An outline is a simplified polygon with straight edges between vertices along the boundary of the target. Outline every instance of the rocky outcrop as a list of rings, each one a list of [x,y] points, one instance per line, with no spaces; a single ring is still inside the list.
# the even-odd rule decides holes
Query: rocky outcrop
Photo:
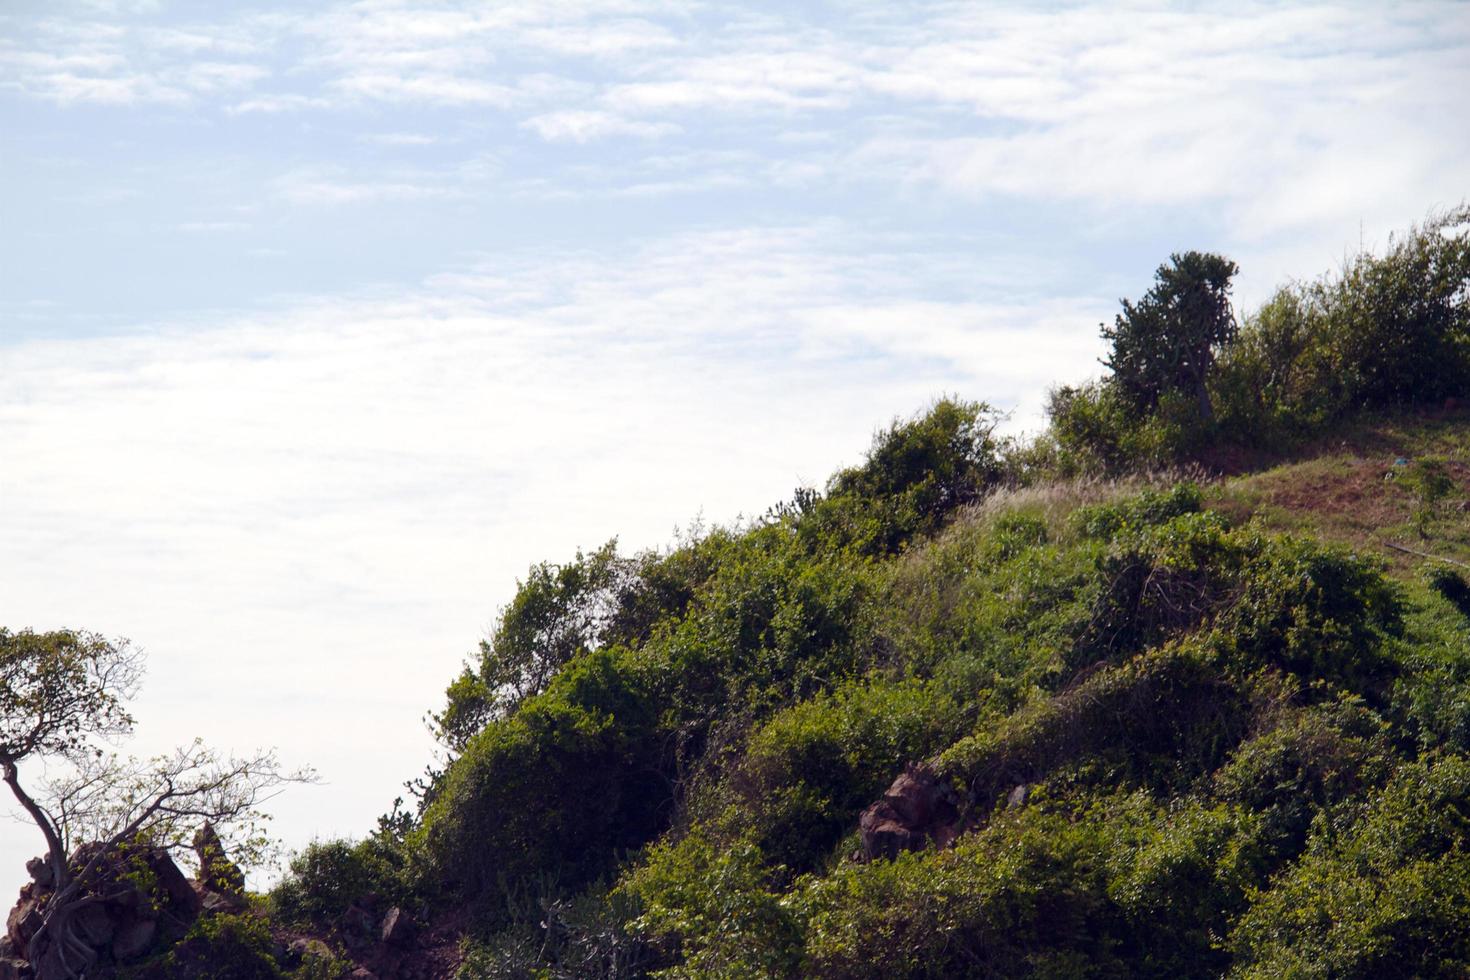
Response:
[[[189,880],[165,850],[161,848],[119,848],[99,862],[88,876],[85,891],[54,915],[45,930],[41,930],[48,901],[55,893],[51,864],[39,858],[27,863],[31,878],[6,918],[6,935],[0,957],[0,980],[68,980],[83,975],[107,975],[112,966],[136,962],[182,938],[200,915],[244,909],[243,876],[227,855],[212,828],[206,827],[194,840],[201,859],[201,880]],[[82,845],[69,859],[73,870],[87,866],[97,853],[97,845]]]
[[[949,846],[961,832],[960,797],[951,784],[925,765],[910,763],[895,780],[880,800],[868,807],[860,816],[859,825],[864,859],[892,858],[905,851],[920,850],[932,845],[941,848]]]
[[[198,882],[208,891],[227,896],[243,896],[245,879],[242,871],[227,855],[220,838],[210,822],[206,821],[195,834],[192,845],[199,862]]]

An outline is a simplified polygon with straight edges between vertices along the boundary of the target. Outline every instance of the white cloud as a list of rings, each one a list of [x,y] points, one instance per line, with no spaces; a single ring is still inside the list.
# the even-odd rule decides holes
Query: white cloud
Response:
[[[427,146],[442,142],[441,138],[435,135],[421,133],[393,132],[391,133],[375,133],[363,135],[357,138],[363,142],[386,146]]]
[[[582,110],[569,110],[535,116],[525,121],[522,126],[531,129],[544,139],[551,141],[569,141],[581,143],[605,137],[628,136],[643,138],[656,138],[679,132],[681,127],[669,122],[648,122],[618,116],[612,113]]]
[[[275,196],[292,204],[333,206],[369,203],[447,200],[465,196],[464,186],[447,183],[436,175],[413,173],[382,179],[363,179],[352,177],[340,168],[317,169],[309,168],[282,174],[270,183]]]
[[[188,233],[215,233],[247,230],[251,227],[249,223],[226,221],[189,221],[176,225],[176,230]]]
[[[626,547],[663,544],[675,522],[755,512],[860,453],[874,427],[948,389],[1017,404],[1027,387],[1066,371],[1070,341],[1091,335],[1088,301],[1042,303],[1030,325],[1025,302],[932,301],[964,273],[963,257],[894,250],[838,224],[683,234],[629,249],[490,257],[409,291],[372,298],[324,298],[277,312],[92,339],[38,341],[0,347],[0,443],[8,447],[0,535],[8,544],[0,581],[11,625],[79,625],[133,637],[150,652],[152,673],[138,710],[146,747],[198,733],[222,745],[280,744],[288,757],[320,767],[332,788],[295,791],[280,802],[280,826],[297,845],[315,834],[361,833],[429,756],[420,722],[528,564],[621,534]]]

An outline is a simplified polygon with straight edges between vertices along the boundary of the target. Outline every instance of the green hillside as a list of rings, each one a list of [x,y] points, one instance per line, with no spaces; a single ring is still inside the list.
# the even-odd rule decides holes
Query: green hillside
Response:
[[[1461,211],[1437,219],[1333,275],[1287,288],[1236,326],[1227,304],[1230,266],[1177,255],[1142,301],[1127,304],[1113,328],[1113,372],[1102,382],[1054,393],[1052,430],[1027,446],[1000,440],[987,407],[948,398],[878,433],[866,460],[740,526],[703,530],[664,552],[623,556],[612,546],[533,570],[434,719],[450,761],[428,775],[418,807],[396,813],[367,842],[309,850],[273,898],[277,915],[328,925],[356,889],[389,893],[463,925],[466,976],[872,977],[1149,976],[1466,976],[1470,962],[1470,599],[1460,563],[1470,562],[1470,419],[1455,401],[1470,391],[1470,248]]]
[[[1289,286],[1237,321],[1228,303],[1233,264],[1194,252],[1174,257],[1106,332],[1114,346],[1105,380],[1053,392],[1050,431],[1024,445],[1002,438],[986,405],[948,397],[879,431],[864,461],[736,526],[700,528],[663,551],[624,555],[613,544],[532,569],[431,720],[445,755],[364,841],[319,843],[296,857],[289,876],[245,918],[336,946],[341,970],[369,958],[351,923],[364,907],[409,909],[423,931],[416,954],[395,959],[400,975],[488,977],[1462,977],[1470,975],[1470,422],[1470,209],[1443,214],[1329,276]]]

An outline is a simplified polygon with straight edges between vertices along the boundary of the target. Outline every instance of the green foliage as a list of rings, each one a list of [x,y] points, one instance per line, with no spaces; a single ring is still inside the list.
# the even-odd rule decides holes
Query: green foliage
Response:
[[[1241,595],[1220,621],[1220,626],[1240,651],[1256,661],[1282,666],[1304,678],[1327,678],[1350,690],[1380,698],[1397,667],[1386,641],[1402,632],[1402,605],[1394,588],[1381,574],[1381,564],[1343,550],[1308,541],[1286,538],[1252,543],[1256,556],[1244,569]]]
[[[906,854],[893,861],[844,866],[823,879],[809,881],[792,903],[806,917],[807,958],[803,975],[861,978],[1199,976],[1218,976],[1227,961],[1215,947],[1232,909],[1242,906],[1247,886],[1256,880],[1250,820],[1236,811],[1190,804],[1162,810],[1144,795],[1105,797],[1083,807],[1035,807],[1004,813],[948,851]]]
[[[825,498],[802,497],[783,513],[796,515],[795,526],[809,547],[825,549],[850,548],[862,554],[881,555],[896,552],[917,536],[932,533],[961,506],[976,502],[1006,475],[1002,455],[1005,445],[995,431],[1000,416],[986,404],[943,399],[937,401],[928,411],[910,420],[898,421],[876,435],[864,465],[841,471],[830,480]]]
[[[1062,474],[1142,469],[1211,455],[1222,446],[1286,448],[1358,413],[1438,403],[1470,392],[1470,206],[1461,205],[1392,240],[1381,256],[1365,251],[1348,262],[1339,274],[1281,288],[1236,331],[1229,311],[1228,286],[1235,265],[1215,256],[1188,253],[1160,268],[1155,286],[1136,304],[1129,303],[1104,335],[1113,345],[1107,364],[1114,373],[1100,383],[1055,389],[1048,406],[1051,425],[1040,456]]]
[[[331,924],[355,901],[371,894],[383,900],[403,901],[411,894],[404,880],[403,856],[378,838],[369,838],[355,844],[344,840],[314,842],[290,859],[288,872],[269,894],[270,911],[276,920],[297,925],[324,926]]]
[[[494,723],[472,739],[446,776],[440,793],[427,810],[414,842],[425,846],[440,879],[451,886],[488,897],[534,872],[552,873],[572,884],[588,881],[610,867],[618,851],[639,846],[660,830],[672,797],[654,730],[656,719],[653,695],[633,655],[620,648],[584,653],[556,675],[546,692],[530,699],[512,716]]]
[[[1407,470],[1398,480],[1399,484],[1413,494],[1417,504],[1413,519],[1414,527],[1420,538],[1428,538],[1432,522],[1439,514],[1445,501],[1459,489],[1449,473],[1445,461],[1436,457],[1427,457],[1414,460]]]
[[[1470,390],[1470,207],[1462,206],[1431,218],[1390,243],[1382,256],[1364,252],[1353,258],[1340,273],[1283,289],[1247,320],[1238,340],[1226,350],[1212,383],[1224,435],[1248,445],[1285,445],[1359,412],[1437,403]]]
[[[754,731],[745,746],[740,767],[728,780],[734,801],[717,821],[723,830],[752,835],[768,859],[798,874],[818,867],[852,828],[859,812],[877,797],[907,760],[924,757],[954,740],[963,729],[965,719],[961,707],[933,684],[911,680],[894,683],[875,679],[865,683],[845,685],[832,694],[797,703]]]
[[[574,561],[560,566],[544,562],[533,566],[510,604],[503,610],[492,638],[481,643],[480,663],[475,671],[467,667],[448,689],[446,709],[430,718],[436,736],[449,748],[458,752],[490,719],[505,716],[526,699],[544,690],[552,677],[580,651],[599,646],[618,608],[618,591],[626,586],[630,563],[617,557],[615,540],[586,556],[579,551]]]
[[[678,964],[656,974],[671,980],[792,976],[800,957],[800,935],[796,917],[772,888],[770,868],[757,847],[747,841],[721,846],[696,833],[675,843],[656,846],[624,887],[645,908],[634,927]]]
[[[273,954],[273,940],[265,920],[248,913],[203,915],[196,920],[182,940],[160,956],[125,971],[126,980],[281,980],[285,975]]]
[[[1393,759],[1387,724],[1356,699],[1344,697],[1288,712],[1276,725],[1242,743],[1213,776],[1213,792],[1219,798],[1253,813],[1262,825],[1262,842],[1270,845],[1276,863],[1297,857],[1305,843],[1308,829],[1317,814],[1381,785],[1391,770]]]
[[[1453,569],[1441,565],[1429,570],[1429,585],[1464,615],[1470,616],[1470,584],[1463,575]]]
[[[1202,494],[1198,485],[1191,482],[1181,482],[1164,491],[1146,490],[1136,497],[1125,498],[1114,502],[1081,507],[1074,511],[1069,522],[1076,533],[1086,537],[1111,541],[1119,535],[1162,524],[1174,518],[1201,510]]]
[[[458,975],[466,980],[523,980],[582,980],[595,977],[606,978],[640,977],[654,962],[653,950],[633,932],[633,921],[639,907],[624,893],[607,894],[605,888],[596,885],[579,894],[568,894],[549,878],[536,878],[508,896],[507,924],[485,938],[468,942]]]
[[[1122,300],[1123,310],[1111,328],[1104,326],[1101,333],[1112,347],[1105,364],[1112,370],[1112,384],[1135,409],[1147,413],[1155,409],[1166,394],[1181,393],[1196,400],[1199,422],[1208,425],[1214,420],[1207,382],[1217,351],[1234,338],[1236,327],[1229,300],[1230,281],[1238,271],[1236,264],[1218,255],[1191,251],[1175,255],[1155,273],[1155,284],[1138,303]]]
[[[1470,762],[1460,755],[1404,765],[1383,793],[1324,822],[1314,832],[1306,855],[1257,899],[1245,913],[1230,940],[1239,975],[1246,977],[1283,976],[1361,978],[1389,976],[1463,976],[1470,957],[1470,826]]]

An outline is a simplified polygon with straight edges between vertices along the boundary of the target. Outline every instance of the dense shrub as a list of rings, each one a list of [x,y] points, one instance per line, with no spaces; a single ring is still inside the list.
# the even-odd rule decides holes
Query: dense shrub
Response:
[[[1429,583],[1432,588],[1466,616],[1470,616],[1470,582],[1467,582],[1464,576],[1452,569],[1438,565],[1429,572]]]
[[[247,913],[203,915],[195,921],[181,941],[163,954],[137,967],[125,969],[124,976],[129,980],[281,980],[286,976],[273,954],[273,940],[265,920]]]
[[[1321,826],[1313,835],[1306,855],[1247,910],[1230,940],[1240,974],[1247,977],[1297,976],[1347,978],[1464,976],[1470,950],[1470,760],[1455,756],[1405,765],[1381,794]]]
[[[813,549],[850,548],[864,554],[888,554],[900,549],[915,537],[936,531],[958,508],[978,500],[1005,476],[1002,439],[995,433],[999,415],[986,404],[942,399],[926,412],[910,420],[896,422],[876,436],[864,464],[838,472],[829,482],[825,498],[804,497],[790,510],[802,539]]]
[[[269,894],[271,912],[280,921],[301,925],[323,926],[331,923],[357,900],[369,895],[388,902],[406,901],[413,892],[406,871],[404,854],[385,839],[373,837],[356,843],[340,840],[314,842],[290,859],[288,872]]]
[[[1227,961],[1215,946],[1255,878],[1249,820],[1235,811],[1190,806],[1161,810],[1143,795],[1127,795],[1055,810],[1042,806],[1007,812],[948,851],[908,854],[890,862],[846,866],[806,885],[793,902],[806,920],[807,956],[804,975],[858,978],[1218,976]]]
[[[657,707],[645,677],[630,652],[616,648],[584,654],[558,673],[545,693],[526,702],[512,717],[494,723],[470,741],[464,753],[447,772],[440,795],[427,810],[416,839],[426,847],[443,883],[464,893],[490,899],[531,874],[549,873],[574,886],[610,869],[620,851],[642,845],[664,826],[672,795],[655,730]]]
[[[623,887],[645,909],[634,928],[677,964],[660,975],[670,978],[726,978],[794,976],[801,948],[799,923],[790,907],[772,887],[772,871],[757,847],[748,841],[721,845],[696,832],[676,842],[657,845]]]

